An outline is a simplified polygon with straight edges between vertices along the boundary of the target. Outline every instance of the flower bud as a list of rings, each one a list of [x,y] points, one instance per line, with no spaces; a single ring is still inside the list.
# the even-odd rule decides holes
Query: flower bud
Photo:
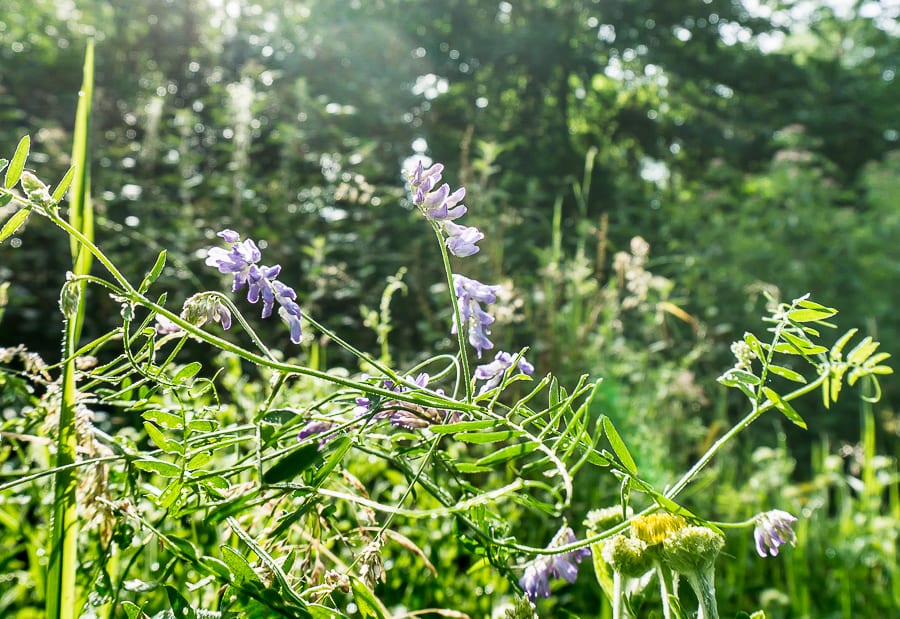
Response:
[[[602,550],[602,555],[605,561],[611,565],[613,569],[625,576],[638,578],[654,567],[654,559],[646,542],[638,538],[623,534],[620,534],[608,539]]]
[[[662,541],[661,558],[676,572],[686,574],[706,569],[713,564],[725,542],[724,537],[717,532],[707,527],[699,526],[685,526]]]

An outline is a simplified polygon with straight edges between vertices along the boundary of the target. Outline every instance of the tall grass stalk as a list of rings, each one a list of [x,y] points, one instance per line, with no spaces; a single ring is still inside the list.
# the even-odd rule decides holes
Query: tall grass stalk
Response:
[[[75,462],[77,444],[75,412],[76,408],[75,359],[73,354],[76,350],[83,322],[85,282],[76,284],[77,298],[74,310],[66,321],[62,357],[66,361],[63,369],[61,402],[59,411],[56,466],[60,467],[55,476],[54,513],[47,592],[46,616],[50,619],[73,619],[78,615],[77,604],[76,577],[78,564],[77,548],[78,528],[77,501],[77,478],[75,469],[67,466]],[[72,164],[76,171],[70,195],[70,223],[88,239],[93,240],[93,215],[90,197],[89,151],[88,138],[90,123],[94,60],[93,41],[89,40],[86,48],[82,88],[79,95],[73,144]],[[77,276],[89,274],[92,258],[89,250],[73,238],[71,244],[73,259],[73,273]]]

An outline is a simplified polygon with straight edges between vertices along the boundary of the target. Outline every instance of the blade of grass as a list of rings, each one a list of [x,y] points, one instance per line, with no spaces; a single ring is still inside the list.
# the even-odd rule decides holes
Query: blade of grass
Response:
[[[75,172],[69,194],[69,213],[70,223],[90,241],[94,241],[94,218],[90,188],[89,136],[91,121],[91,110],[94,75],[94,49],[92,40],[87,43],[83,73],[83,83],[79,95],[73,139],[72,164]],[[71,237],[70,242],[73,261],[73,272],[77,275],[87,275],[91,269],[92,257],[90,251],[75,239]],[[79,340],[84,316],[85,308],[83,303],[79,303],[77,317],[73,321],[75,343]],[[82,296],[85,284],[81,282],[80,291]]]
[[[55,475],[54,516],[46,594],[46,616],[50,619],[75,619],[78,615],[76,580],[78,566],[77,543],[79,525],[77,515],[77,477],[73,468],[66,466],[75,462],[77,443],[75,424],[76,391],[74,358],[70,354],[76,350],[84,314],[84,284],[78,288],[78,299],[74,313],[66,320],[63,351],[63,358],[69,358],[63,369],[62,386],[62,400],[59,413],[56,466],[61,468]],[[77,169],[72,188],[70,203],[70,222],[88,239],[93,238],[93,217],[89,195],[89,158],[88,139],[93,80],[94,49],[93,42],[89,39],[85,54],[83,84],[79,95],[73,144],[73,166]],[[85,275],[90,271],[91,256],[78,242],[72,239],[73,271],[76,275]]]

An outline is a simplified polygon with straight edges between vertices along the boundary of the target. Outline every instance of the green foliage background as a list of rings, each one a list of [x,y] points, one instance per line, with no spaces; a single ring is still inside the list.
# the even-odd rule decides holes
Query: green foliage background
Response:
[[[423,351],[451,350],[445,311],[430,290],[442,271],[402,192],[400,170],[416,139],[426,139],[430,158],[447,163],[451,186],[466,185],[471,219],[490,239],[490,247],[472,260],[482,281],[512,279],[520,302],[497,347],[533,346],[536,365],[572,384],[583,371],[606,378],[598,405],[643,447],[635,456],[665,481],[736,413],[713,381],[729,363],[728,344],[759,324],[764,291],[792,298],[810,290],[821,302],[840,307],[840,326],[871,325],[888,352],[899,349],[900,319],[895,309],[900,288],[900,93],[895,76],[900,53],[895,7],[860,1],[846,14],[814,2],[808,18],[794,19],[793,2],[764,2],[771,10],[751,13],[738,1],[673,2],[658,0],[485,3],[478,0],[380,0],[369,2],[223,2],[0,0],[0,152],[9,154],[21,135],[33,133],[32,159],[49,179],[66,170],[84,41],[97,39],[93,181],[99,241],[130,275],[140,277],[160,248],[168,248],[169,264],[160,282],[174,300],[219,284],[195,253],[225,226],[266,242],[267,260],[280,263],[307,311],[367,351],[378,346],[358,307],[377,307],[387,278],[407,265],[405,298],[392,306],[391,354],[409,364]],[[850,449],[838,463],[828,455],[864,439],[856,403],[823,412],[810,403],[811,434],[784,436],[776,451],[732,460],[718,472],[734,489],[720,497],[722,516],[744,517],[777,498],[823,517],[817,541],[845,534],[854,494],[842,495],[847,476],[863,478]],[[61,335],[48,327],[69,256],[67,240],[39,219],[0,253],[0,283],[10,283],[0,330],[0,347],[21,343],[52,358]],[[853,570],[869,587],[837,591],[810,616],[860,616],[862,598],[887,613],[897,586],[896,555],[876,545],[885,511],[875,502],[858,528],[859,548],[830,547],[829,568]],[[884,496],[896,496],[900,393],[887,380],[867,454],[886,453]],[[739,606],[787,583],[819,577],[755,563],[725,577]],[[646,240],[650,254],[639,270],[664,278],[624,310],[626,276],[612,264],[617,252],[631,253],[636,235]],[[84,333],[96,334],[120,308],[94,291]],[[598,594],[566,591],[559,605],[586,613]],[[582,499],[585,510],[614,499],[615,488],[587,488]],[[754,486],[741,481],[769,470],[795,476],[798,485],[784,489],[774,476]],[[322,340],[315,345],[319,364],[349,363]],[[289,345],[284,330],[261,323],[259,330],[274,348]],[[864,593],[893,582],[878,603]],[[780,48],[764,52],[759,44],[783,36]],[[441,560],[465,562],[448,548]],[[738,565],[750,554],[734,548]]]

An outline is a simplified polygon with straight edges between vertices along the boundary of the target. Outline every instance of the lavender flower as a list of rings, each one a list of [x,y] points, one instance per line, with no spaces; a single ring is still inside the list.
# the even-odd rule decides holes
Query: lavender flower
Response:
[[[484,234],[474,227],[458,225],[448,221],[443,224],[444,229],[448,236],[446,240],[446,244],[451,253],[458,257],[466,257],[476,253],[481,249],[475,244],[484,238]]]
[[[549,572],[545,561],[537,560],[526,566],[525,571],[519,582],[529,600],[533,602],[539,597],[544,598],[550,597]]]
[[[549,581],[551,577],[564,579],[571,584],[577,579],[578,565],[583,559],[591,556],[590,548],[585,547],[563,553],[540,556],[527,565],[524,573],[519,582],[529,600],[534,602],[537,597],[550,597]],[[549,549],[573,543],[578,540],[570,527],[564,526],[555,536],[547,548]]]
[[[236,292],[246,285],[248,287],[247,298],[250,303],[257,303],[261,297],[263,301],[262,318],[268,318],[271,314],[277,301],[279,305],[279,315],[289,328],[291,341],[296,344],[300,343],[302,336],[301,324],[302,312],[296,301],[296,294],[294,290],[276,279],[282,270],[280,265],[269,266],[257,265],[261,259],[261,251],[252,239],[241,241],[238,233],[227,228],[217,234],[231,245],[228,250],[216,247],[209,250],[205,264],[215,267],[222,273],[234,275],[232,292]]]
[[[434,189],[440,183],[443,164],[435,164],[426,170],[420,160],[415,170],[407,174],[409,187],[412,193],[414,204],[424,213],[427,218],[437,223],[446,235],[446,244],[450,252],[457,257],[466,257],[477,253],[479,249],[476,244],[485,237],[476,227],[458,225],[452,222],[467,213],[467,208],[460,203],[466,194],[465,188],[460,188],[451,193],[449,185],[445,183]]]
[[[497,387],[501,382],[506,372],[512,367],[516,360],[515,356],[506,352],[498,351],[493,361],[487,364],[481,365],[475,369],[474,376],[476,380],[483,380],[487,382],[479,389],[479,395]],[[523,374],[530,376],[534,373],[534,367],[521,355],[516,364],[516,368]]]
[[[758,515],[754,535],[757,551],[761,557],[777,556],[781,545],[789,543],[793,546],[796,542],[796,536],[792,528],[793,524],[797,522],[797,518],[783,510],[771,510]]]
[[[305,424],[298,434],[298,440],[302,441],[310,436],[325,433],[332,429],[336,424],[332,422],[323,420],[311,420]],[[334,434],[326,434],[318,441],[320,450],[330,440],[334,438]]]
[[[493,344],[487,337],[490,333],[489,326],[494,322],[494,318],[482,309],[481,304],[493,304],[496,300],[496,294],[500,290],[499,286],[486,285],[473,279],[468,278],[454,273],[453,278],[454,287],[458,302],[460,322],[463,326],[468,328],[468,336],[470,344],[476,349],[479,359],[483,350],[493,349]],[[451,334],[457,334],[457,328],[455,320],[451,330]]]

